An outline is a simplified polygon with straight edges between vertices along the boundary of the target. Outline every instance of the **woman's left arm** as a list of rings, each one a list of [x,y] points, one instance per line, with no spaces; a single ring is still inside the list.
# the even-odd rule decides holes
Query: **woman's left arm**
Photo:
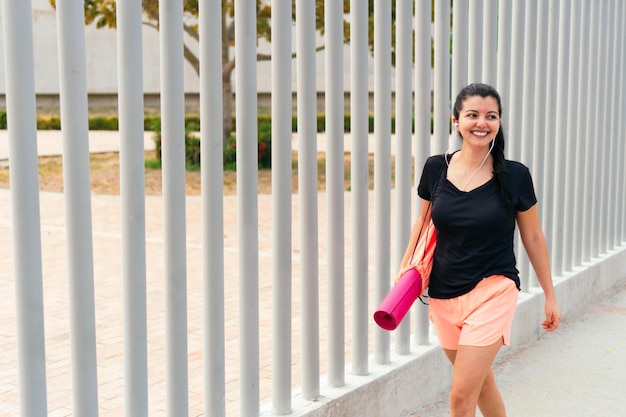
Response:
[[[554,331],[558,326],[560,321],[561,315],[556,299],[555,292],[552,280],[547,243],[539,222],[538,205],[536,204],[526,211],[521,211],[517,213],[517,221],[522,242],[545,295],[545,308],[546,320],[542,323],[542,327],[547,331]]]

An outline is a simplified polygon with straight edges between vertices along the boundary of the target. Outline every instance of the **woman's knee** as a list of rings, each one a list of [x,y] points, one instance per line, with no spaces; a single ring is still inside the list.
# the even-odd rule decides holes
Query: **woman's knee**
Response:
[[[464,389],[457,387],[453,387],[450,392],[450,406],[451,416],[464,416],[473,410],[475,412],[478,402],[480,391],[476,392],[476,390]]]

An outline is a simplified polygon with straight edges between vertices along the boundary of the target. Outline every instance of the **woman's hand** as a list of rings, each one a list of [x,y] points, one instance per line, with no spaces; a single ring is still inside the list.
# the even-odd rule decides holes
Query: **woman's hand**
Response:
[[[561,317],[561,313],[555,298],[551,297],[552,298],[546,298],[545,306],[545,310],[546,320],[543,321],[542,326],[547,332],[551,332],[557,329],[559,325]]]
[[[394,281],[394,285],[396,285],[404,273],[409,270],[415,267],[411,265],[407,265],[405,266],[400,268],[400,269]]]

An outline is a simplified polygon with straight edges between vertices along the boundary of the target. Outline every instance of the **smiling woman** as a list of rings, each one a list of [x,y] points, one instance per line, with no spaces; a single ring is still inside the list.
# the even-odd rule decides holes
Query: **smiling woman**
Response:
[[[530,170],[519,162],[504,160],[504,135],[500,123],[502,112],[500,96],[494,88],[485,84],[471,84],[460,91],[454,106],[452,120],[461,140],[461,150],[449,154],[432,156],[426,161],[417,192],[422,199],[422,212],[414,226],[400,270],[405,269],[423,223],[432,220],[437,230],[437,240],[429,288],[429,316],[434,325],[444,352],[454,367],[450,395],[450,415],[459,416],[475,415],[476,407],[480,407],[483,415],[502,416],[506,415],[491,365],[501,347],[510,343],[511,328],[521,287],[513,245],[516,222],[525,248],[545,295],[545,321],[541,324],[547,332],[558,328],[561,314],[554,293],[546,241],[540,226],[536,198]]]

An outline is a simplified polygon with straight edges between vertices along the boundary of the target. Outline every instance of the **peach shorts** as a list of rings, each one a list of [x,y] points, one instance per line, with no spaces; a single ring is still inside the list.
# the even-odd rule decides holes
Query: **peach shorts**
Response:
[[[452,299],[429,299],[429,316],[436,329],[440,344],[444,349],[457,350],[459,345],[474,346],[489,346],[501,338],[504,345],[508,345],[510,341],[511,327],[517,305],[519,292],[514,281],[502,275],[494,275],[483,279],[471,292]]]

